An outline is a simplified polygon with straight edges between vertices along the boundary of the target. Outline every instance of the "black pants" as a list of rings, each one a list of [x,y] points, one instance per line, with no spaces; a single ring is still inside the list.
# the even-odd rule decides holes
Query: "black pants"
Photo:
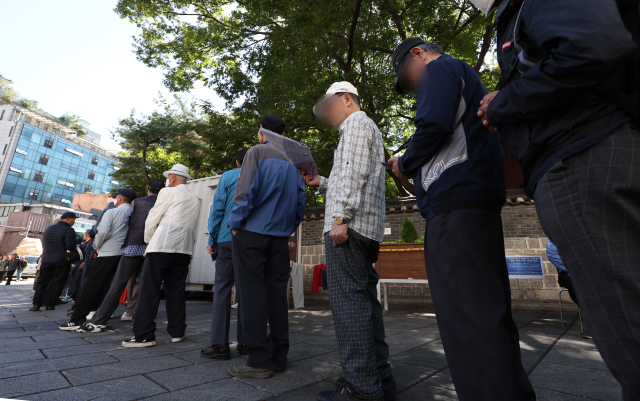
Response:
[[[144,256],[139,256],[131,257],[123,255],[120,260],[116,272],[109,288],[108,292],[103,301],[91,319],[92,323],[102,325],[106,325],[111,316],[117,308],[123,292],[126,288],[128,281],[134,274],[138,274],[138,271],[142,269],[144,262]]]
[[[286,368],[289,345],[287,288],[290,272],[288,237],[274,237],[241,230],[232,238],[232,248],[234,272],[236,279],[236,290],[240,294],[239,307],[243,330],[248,349],[248,365],[255,368],[269,368],[273,366]],[[270,331],[267,336],[267,323]]]
[[[45,301],[47,305],[55,306],[55,302],[65,285],[68,279],[71,267],[69,263],[65,261],[52,263],[43,263],[40,268],[38,277],[35,286],[35,294],[33,300],[33,305],[42,305]],[[45,299],[45,293],[50,282],[53,282],[53,288],[49,293],[47,299]]]
[[[94,306],[96,301],[101,297],[105,282],[110,282],[118,266],[121,256],[107,256],[105,257],[99,257],[94,260],[90,270],[88,271],[82,284],[82,289],[79,293],[76,302],[76,306],[70,320],[72,322],[79,325],[85,322],[87,316]]]
[[[501,216],[499,211],[479,209],[453,211],[438,215],[427,222],[425,237],[425,257],[426,269],[442,341],[450,371],[460,401],[535,400],[535,393],[521,362],[518,330],[511,314],[511,293],[505,255]]]
[[[377,399],[383,395],[382,381],[393,374],[388,362],[389,348],[385,341],[385,335],[382,308],[377,298],[377,285],[380,278],[373,265],[378,259],[380,246],[378,242],[363,236],[349,228],[347,242],[338,246],[334,245],[329,233],[325,233],[325,248],[326,252],[328,288],[340,359],[345,378],[354,388],[358,396],[364,399]]]
[[[535,194],[536,208],[543,230],[556,245],[560,256],[569,271],[580,303],[581,313],[588,326],[596,346],[606,364],[625,392],[625,400],[640,400],[640,132],[626,123],[614,132],[611,137],[584,151],[555,164],[538,183]]]
[[[13,276],[15,272],[15,270],[11,270],[6,272],[6,281],[5,285],[10,285]]]
[[[229,336],[231,309],[231,290],[235,281],[232,259],[232,242],[226,242],[218,243],[218,255],[215,264],[215,290],[213,300],[213,306],[210,345],[228,344],[229,340]],[[238,307],[237,332],[237,343],[245,343],[240,316],[240,310]]]
[[[145,258],[142,274],[139,284],[138,300],[135,311],[135,319],[133,325],[133,331],[136,339],[140,341],[154,339],[156,326],[155,321],[159,307],[161,286],[164,279],[165,303],[168,321],[167,332],[174,338],[184,336],[186,328],[186,303],[185,284],[189,269],[190,255],[174,253],[148,253]]]
[[[579,307],[579,302],[572,282],[571,277],[568,273],[560,271],[558,273],[558,285],[567,289],[570,297],[572,301],[576,303]]]

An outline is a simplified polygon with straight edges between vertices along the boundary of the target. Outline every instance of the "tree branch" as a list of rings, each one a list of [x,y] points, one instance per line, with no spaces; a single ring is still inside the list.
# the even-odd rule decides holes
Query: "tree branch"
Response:
[[[414,121],[415,121],[414,118],[412,118],[403,114],[399,113],[398,114],[382,116],[384,118],[389,118],[402,117],[409,120]]]
[[[356,3],[349,33],[348,38],[348,44],[347,65],[351,70],[352,57],[353,55],[354,39],[357,22],[359,17],[362,0],[357,0]]]
[[[379,47],[371,47],[370,49],[372,50],[381,52],[389,54],[393,54],[393,50],[388,49]]]
[[[479,11],[476,12],[476,13],[472,15],[456,30],[455,35],[457,35],[461,33],[464,29],[467,26],[476,18],[482,13]]]
[[[490,47],[492,39],[492,36],[494,28],[494,24],[490,23],[486,28],[483,37],[483,41],[481,47],[480,53],[477,62],[473,68],[478,74],[484,62],[485,57]]]
[[[386,0],[385,3],[387,4],[388,8],[397,28],[399,34],[402,39],[403,40],[407,38],[406,33],[404,29],[402,24],[402,20],[398,14],[397,13],[394,6],[391,1],[392,0]]]

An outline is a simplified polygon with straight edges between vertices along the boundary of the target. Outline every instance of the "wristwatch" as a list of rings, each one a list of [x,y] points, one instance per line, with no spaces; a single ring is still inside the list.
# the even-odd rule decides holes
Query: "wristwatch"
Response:
[[[341,225],[345,224],[349,224],[350,220],[351,219],[346,218],[338,217],[336,218],[335,219],[335,224]]]

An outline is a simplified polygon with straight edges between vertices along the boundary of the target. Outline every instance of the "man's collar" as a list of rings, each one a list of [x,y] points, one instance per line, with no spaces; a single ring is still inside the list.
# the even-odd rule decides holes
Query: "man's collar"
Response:
[[[365,115],[366,117],[366,113],[364,111],[360,110],[351,114],[340,124],[339,129],[340,130],[342,130],[346,122],[354,116],[361,113]]]

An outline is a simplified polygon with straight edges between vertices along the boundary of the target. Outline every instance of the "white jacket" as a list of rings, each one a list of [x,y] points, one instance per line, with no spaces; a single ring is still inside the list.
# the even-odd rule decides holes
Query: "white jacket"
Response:
[[[175,187],[164,187],[159,193],[155,205],[150,211],[145,223],[144,241],[148,244],[145,254],[152,252],[193,254],[195,234],[200,207],[200,199],[190,192],[186,185],[179,185]]]

